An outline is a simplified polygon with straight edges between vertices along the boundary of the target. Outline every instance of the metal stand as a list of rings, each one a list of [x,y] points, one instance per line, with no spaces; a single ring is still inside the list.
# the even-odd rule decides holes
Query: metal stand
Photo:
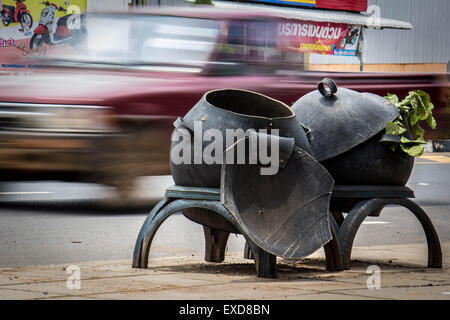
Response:
[[[220,202],[220,189],[207,188],[185,187],[174,186],[167,189],[165,196],[153,209],[144,222],[139,233],[136,243],[133,256],[133,268],[147,268],[150,248],[152,240],[160,225],[171,215],[184,209],[191,208],[200,208],[207,209],[220,215],[226,219],[236,227],[240,234],[243,234],[246,240],[246,256],[249,257],[251,252],[251,256],[255,261],[256,272],[258,277],[267,278],[272,278],[276,277],[276,256],[265,251],[252,242],[244,233],[235,219],[225,207]],[[205,244],[205,260],[211,262],[222,262],[225,257],[225,249],[229,234],[228,232],[223,231],[204,226]],[[331,228],[333,238],[324,246],[326,258],[326,265],[328,270],[333,271],[339,271],[343,269],[340,246],[337,239],[338,231],[338,225],[330,214]]]
[[[414,192],[410,189],[406,187],[396,186],[338,186],[334,187],[330,206],[332,214],[340,227],[338,237],[341,247],[344,269],[350,269],[351,263],[351,253],[354,240],[357,232],[360,226],[367,216],[379,216],[384,206],[389,205],[399,205],[404,207],[414,214],[419,221],[425,233],[428,247],[428,267],[437,268],[442,268],[442,254],[440,242],[436,231],[431,221],[422,208],[413,201],[407,198],[414,198]],[[348,212],[347,216],[344,218],[341,212]]]

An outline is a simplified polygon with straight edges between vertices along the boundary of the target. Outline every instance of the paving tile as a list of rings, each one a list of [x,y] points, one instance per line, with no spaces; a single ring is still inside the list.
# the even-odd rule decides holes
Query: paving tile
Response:
[[[187,286],[199,286],[212,283],[210,281],[186,278],[181,275],[176,276],[154,275],[145,275],[137,277],[128,277],[130,276],[88,280],[81,278],[81,289],[67,289],[66,281],[42,282],[13,285],[8,286],[7,289],[14,290],[27,290],[38,293],[43,292],[47,292],[53,295],[64,296],[79,296],[91,294],[105,293],[124,292],[132,290],[150,290],[175,288]]]
[[[58,295],[50,293],[49,293],[45,291],[39,292],[41,291],[20,290],[6,289],[0,288],[0,300],[26,300],[37,299],[45,297],[53,297]]]
[[[258,300],[269,299],[283,299],[290,295],[298,295],[300,291],[305,294],[314,292],[302,289],[304,288],[291,288],[283,286],[278,286],[274,287],[272,283],[252,283],[247,285],[237,284],[217,284],[205,286],[184,287],[172,288],[161,290],[146,291],[132,292],[124,294],[105,294],[95,295],[96,298],[107,299],[155,299],[170,300],[174,299],[193,300],[220,300],[225,299],[230,300],[239,299],[237,300],[254,299]]]
[[[317,293],[312,292],[307,294],[301,295],[288,296],[286,299],[291,300],[378,300],[378,298],[374,297],[370,297],[353,294],[336,292],[338,293],[321,292]]]
[[[193,299],[325,299],[450,299],[450,276],[448,252],[450,247],[450,242],[442,243],[444,254],[444,269],[426,269],[426,245],[412,245],[361,247],[355,247],[352,269],[341,272],[330,272],[325,269],[325,262],[323,254],[320,250],[305,259],[291,261],[277,258],[277,279],[262,279],[256,277],[255,268],[252,260],[243,259],[241,252],[228,254],[224,263],[207,263],[199,256],[172,257],[151,259],[150,269],[132,269],[130,259],[83,262],[77,263],[81,271],[81,290],[69,290],[66,285],[66,281],[69,276],[66,272],[67,265],[38,266],[0,269],[0,299],[178,299],[188,300]],[[366,281],[370,275],[366,273],[368,265],[377,264],[381,270],[381,289],[368,290]]]
[[[423,287],[419,286],[417,287],[395,287],[376,289],[369,289],[349,290],[345,291],[346,294],[359,295],[369,296],[375,298],[385,299],[408,300],[450,300],[450,294],[444,294],[444,292],[450,292],[450,286],[433,286]]]

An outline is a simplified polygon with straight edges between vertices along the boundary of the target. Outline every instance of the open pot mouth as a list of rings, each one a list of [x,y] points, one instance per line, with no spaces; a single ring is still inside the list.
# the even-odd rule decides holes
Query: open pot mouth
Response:
[[[295,116],[295,115],[289,106],[279,101],[258,93],[250,91],[237,89],[222,89],[211,91],[205,94],[205,99],[211,106],[225,110],[234,113],[250,117],[256,117],[273,119],[280,118],[287,118]]]

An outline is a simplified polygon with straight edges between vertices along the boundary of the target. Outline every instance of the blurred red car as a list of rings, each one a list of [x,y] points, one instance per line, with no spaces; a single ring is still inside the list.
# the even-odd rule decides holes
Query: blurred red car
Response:
[[[424,89],[432,95],[434,100],[441,99],[444,85],[436,74],[399,74],[327,73],[303,71],[298,54],[278,51],[276,44],[276,25],[279,20],[275,17],[250,12],[184,8],[123,14],[90,14],[87,19],[87,35],[81,46],[54,58],[49,62],[52,67],[48,72],[18,78],[4,77],[0,81],[0,175],[3,180],[51,179],[93,182],[116,186],[125,194],[136,177],[147,175],[169,174],[169,152],[172,123],[178,116],[183,116],[201,97],[206,91],[219,88],[240,88],[259,92],[280,100],[290,105],[306,93],[316,89],[316,83],[324,77],[332,77],[339,86],[386,95],[387,91],[404,96],[410,89]]]

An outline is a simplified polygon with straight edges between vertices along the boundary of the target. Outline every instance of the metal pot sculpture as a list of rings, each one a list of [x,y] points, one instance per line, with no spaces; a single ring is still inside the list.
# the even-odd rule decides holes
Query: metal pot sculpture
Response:
[[[242,147],[250,157],[252,141],[257,141],[263,139],[278,140],[280,159],[280,168],[276,175],[261,175],[261,164],[229,164],[225,163],[222,167],[221,192],[221,202],[234,217],[246,236],[266,251],[275,255],[287,258],[300,258],[313,253],[331,239],[328,213],[331,191],[334,183],[330,174],[310,155],[300,148],[294,146],[294,139],[275,136],[269,136],[259,133],[251,133],[249,137],[240,140],[231,148],[226,150],[226,154]]]
[[[283,103],[255,92],[233,89],[224,89],[207,92],[197,104],[181,119],[174,122],[175,128],[172,136],[171,157],[171,172],[176,185],[216,188],[221,188],[222,203],[235,218],[245,235],[265,250],[278,256],[299,257],[318,249],[331,238],[328,217],[328,208],[333,182],[331,175],[311,156],[311,150],[305,130],[289,107]],[[222,217],[205,209],[193,208],[183,210],[183,214],[189,219],[208,227],[228,232],[240,233],[231,223]],[[221,162],[204,161],[205,152],[216,139],[223,136],[222,149],[214,151],[215,155],[220,154]],[[277,150],[276,163],[266,164],[259,157],[261,141],[269,142],[271,155]],[[274,174],[262,175],[262,170],[269,169],[273,164],[277,169]],[[239,163],[239,150],[243,151],[244,163]],[[247,161],[256,154],[256,149],[258,154],[254,162]],[[175,156],[189,161],[175,161]],[[274,134],[273,129],[279,130],[278,134]],[[232,137],[231,141],[226,137]]]
[[[383,140],[396,141],[395,137],[384,136],[384,131],[387,121],[392,121],[399,116],[397,108],[381,96],[369,93],[361,93],[343,88],[338,88],[332,80],[327,78],[318,83],[318,90],[305,95],[292,105],[293,111],[302,119],[302,123],[310,129],[309,135],[312,154],[331,174],[337,184],[358,185],[397,185],[401,186],[407,183],[413,167],[414,159],[400,150],[392,151]]]
[[[190,163],[174,163],[172,155],[170,164],[173,178],[177,185],[219,188],[221,163],[209,164],[204,162],[202,153],[211,142],[208,138],[204,139],[206,131],[211,129],[220,131],[223,138],[223,150],[228,149],[250,129],[257,130],[266,129],[269,135],[272,129],[278,129],[280,137],[293,137],[296,145],[311,154],[311,150],[308,139],[304,130],[293,112],[286,104],[256,92],[234,89],[221,89],[207,92],[201,99],[182,119],[178,119],[174,124],[176,128],[172,137],[171,156],[180,142],[179,137],[188,131],[190,136],[192,145],[190,159]],[[232,134],[227,134],[227,130],[233,130]],[[231,139],[225,139],[234,135]],[[197,142],[197,150],[194,149]]]

